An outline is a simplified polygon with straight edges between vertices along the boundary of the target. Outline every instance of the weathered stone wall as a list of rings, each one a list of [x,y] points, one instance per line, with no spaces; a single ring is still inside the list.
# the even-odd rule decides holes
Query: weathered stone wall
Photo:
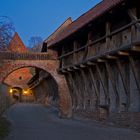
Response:
[[[51,76],[50,76],[46,78],[45,78],[36,86],[32,89],[33,91],[37,102],[40,103],[47,105],[45,106],[52,105],[56,107],[58,107],[58,95],[59,97],[58,92],[58,86],[57,84]]]

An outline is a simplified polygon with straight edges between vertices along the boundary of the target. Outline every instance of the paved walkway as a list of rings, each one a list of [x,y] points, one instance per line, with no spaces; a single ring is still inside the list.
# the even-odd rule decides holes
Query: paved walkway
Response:
[[[111,127],[103,126],[91,121],[82,121],[79,119],[70,120],[64,119],[59,119],[57,115],[59,113],[54,109],[50,108],[46,108],[41,105],[35,104],[16,104],[7,111],[6,115],[8,118],[12,123],[12,130],[9,136],[6,140],[140,140],[140,134],[128,129],[117,128]]]

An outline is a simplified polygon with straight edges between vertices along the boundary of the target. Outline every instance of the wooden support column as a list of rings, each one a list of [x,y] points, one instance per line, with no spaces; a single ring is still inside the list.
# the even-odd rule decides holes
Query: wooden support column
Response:
[[[132,56],[129,56],[129,59],[132,70],[136,83],[136,84],[140,95],[140,74],[139,73],[140,71],[136,68],[134,60]]]
[[[110,32],[110,26],[111,26],[110,22],[106,22],[106,37],[107,35],[106,40],[106,50],[108,48],[109,50],[110,46],[110,36],[109,38]]]
[[[95,111],[97,108],[97,98],[93,84],[93,81],[90,74],[89,69],[90,69],[92,68],[88,67],[84,69],[83,70],[84,84],[85,86],[87,95],[85,96],[87,97],[86,101],[87,109],[90,110]]]
[[[72,84],[74,96],[73,99],[74,104],[72,105],[74,105],[73,108],[75,110],[79,103],[78,95],[78,91],[76,86],[75,81],[72,75],[73,74],[69,74],[69,78]]]
[[[130,69],[130,75],[129,73],[130,77],[130,106],[129,111],[134,112],[139,112],[140,110],[140,80],[139,69],[136,69],[139,67],[139,63],[136,62],[133,57],[129,56],[129,60],[130,66],[129,65]]]
[[[127,102],[126,106],[128,110],[130,103],[130,98],[129,89],[126,82],[125,83],[125,79],[123,71],[123,67],[120,61],[121,60],[116,60],[118,70],[120,74],[123,85],[127,99]]]
[[[76,98],[75,100],[76,97],[74,91],[75,93],[73,83],[71,82],[73,82],[71,78],[71,73],[67,72],[65,75],[68,86],[70,90],[70,93],[72,101],[72,108],[75,109],[76,105]]]
[[[136,39],[136,27],[140,32],[140,24],[139,23],[135,23],[137,24],[131,26],[131,42],[135,41]],[[128,14],[131,19],[132,22],[136,22],[134,21],[138,20],[137,15],[136,8],[133,8],[128,10]]]
[[[75,96],[75,98],[76,104],[75,102],[76,106],[75,105],[76,108],[74,109],[79,109],[83,107],[81,107],[82,103],[82,99],[80,94],[81,94],[79,90],[79,87],[77,81],[76,83],[77,75],[76,77],[77,73],[73,73],[74,76],[70,75],[69,75],[71,80],[73,84]]]
[[[137,13],[137,11],[135,7],[133,8],[132,8],[128,10],[128,14],[132,21],[134,21],[138,20]],[[140,28],[140,23],[136,23],[135,27],[136,26],[139,30]]]
[[[61,68],[65,67],[65,57],[64,57],[60,59],[61,63],[60,61],[61,66],[59,67]],[[62,47],[62,55],[64,55],[65,54],[64,47]]]
[[[85,95],[85,89],[83,85],[85,83],[80,81],[83,81],[82,74],[81,76],[81,71],[79,71],[81,70],[77,71],[75,82],[77,83],[77,86],[79,93],[80,102],[79,109],[83,109],[84,105],[84,101],[85,97],[84,99]]]
[[[120,102],[119,95],[116,85],[114,77],[112,71],[113,71],[108,63],[109,62],[105,62],[107,72],[111,82],[114,92],[116,96],[116,102],[117,104],[116,105],[118,106]]]
[[[82,70],[80,70],[83,81],[84,93],[84,109],[88,108],[87,107],[87,101],[91,99],[90,98],[88,90],[88,82],[86,78],[86,76],[84,72],[84,70],[80,69]]]
[[[91,45],[90,45],[92,42],[92,32],[91,30],[88,34],[88,40],[87,53],[87,57],[89,57],[91,52],[90,53],[91,49]]]
[[[104,79],[102,73],[98,64],[96,66],[97,71],[99,75],[100,81],[104,92],[105,98],[105,104],[108,105],[109,103],[109,97],[107,88],[104,82]]]
[[[99,88],[98,90],[96,82],[95,77],[92,71],[92,68],[90,68],[88,69],[91,77],[94,89],[97,100],[96,103],[97,101],[97,108],[99,104],[99,95],[100,97]]]
[[[75,52],[73,54],[73,63],[76,64],[77,64],[77,56]],[[77,48],[77,43],[74,39],[74,52]]]

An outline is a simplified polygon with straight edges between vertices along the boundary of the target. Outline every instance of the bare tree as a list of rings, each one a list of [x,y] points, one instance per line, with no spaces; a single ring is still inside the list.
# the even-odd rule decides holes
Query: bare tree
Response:
[[[29,48],[28,46],[29,50],[29,51],[34,52],[41,52],[43,40],[41,37],[37,36],[34,36],[30,38],[29,43]]]
[[[11,21],[8,17],[4,16],[0,16],[0,50],[4,51],[8,50],[9,43],[11,39],[13,34],[15,31],[15,29]]]

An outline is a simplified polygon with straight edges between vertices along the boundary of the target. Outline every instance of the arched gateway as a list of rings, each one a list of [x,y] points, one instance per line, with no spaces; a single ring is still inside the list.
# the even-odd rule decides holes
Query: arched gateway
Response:
[[[25,54],[20,53],[16,54],[18,53],[2,52],[0,52],[0,57],[1,55],[0,61],[1,59],[0,74],[0,83],[3,83],[5,78],[11,73],[16,70],[21,68],[28,67],[34,67],[39,68],[46,71],[47,72],[55,79],[58,85],[59,103],[59,109],[60,117],[67,118],[71,117],[72,115],[71,98],[69,92],[68,85],[67,87],[66,81],[64,76],[57,73],[57,68],[58,70],[59,63],[56,59],[52,58],[46,59],[48,54],[40,53],[23,53]]]

